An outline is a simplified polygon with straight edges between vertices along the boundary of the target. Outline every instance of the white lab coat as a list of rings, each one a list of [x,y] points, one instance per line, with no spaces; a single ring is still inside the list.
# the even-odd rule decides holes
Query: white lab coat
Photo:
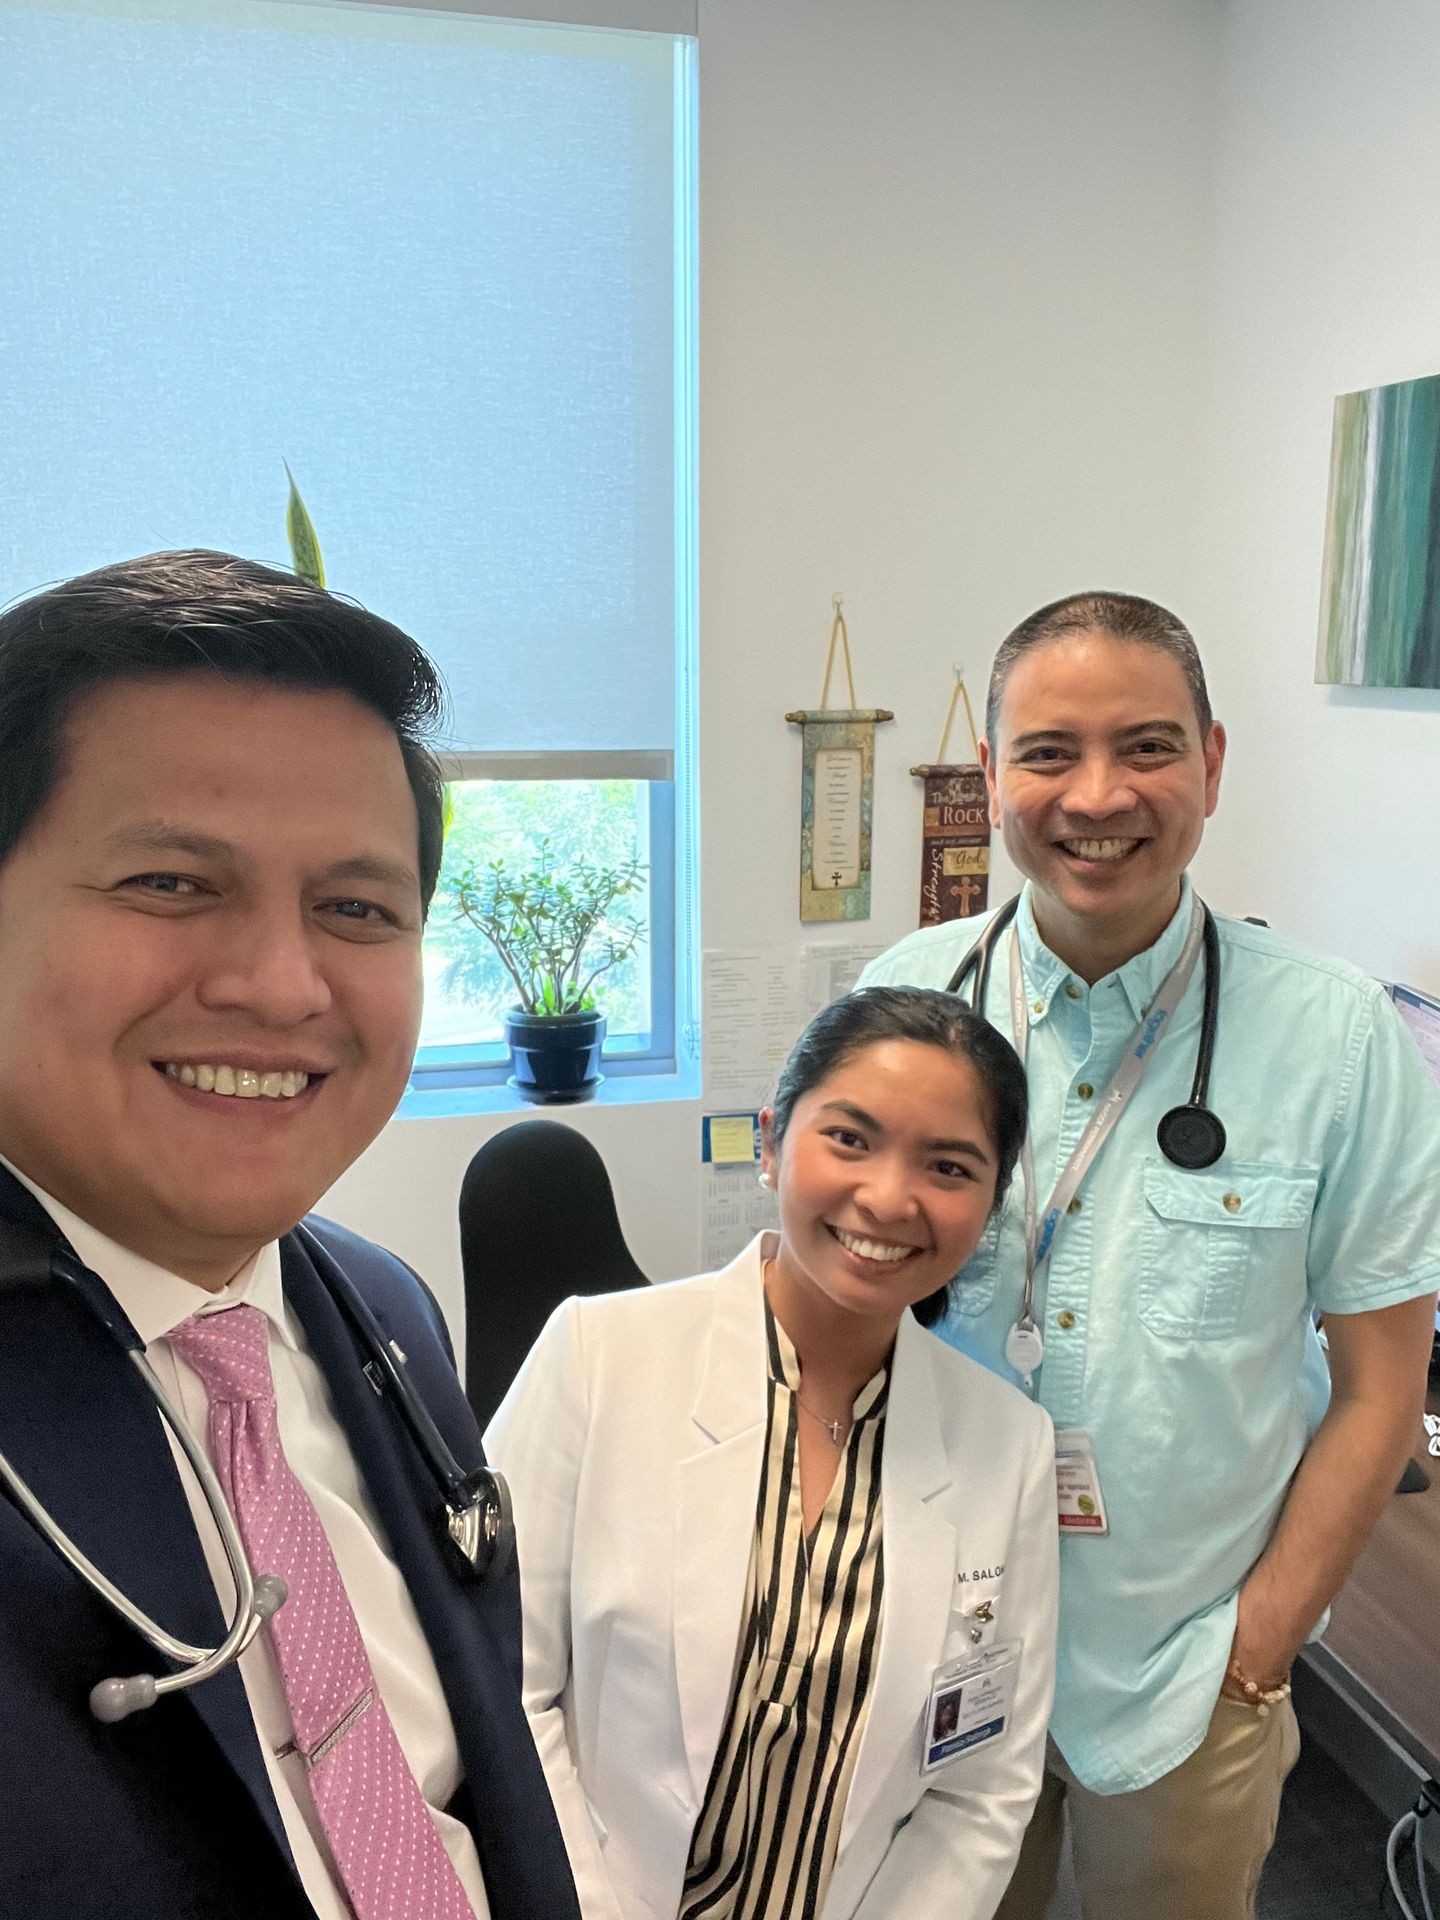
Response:
[[[510,1480],[516,1508],[525,1636],[524,1698],[569,1849],[585,1920],[673,1920],[728,1700],[744,1606],[766,1420],[761,1236],[723,1272],[623,1294],[567,1301],[554,1315],[485,1435],[488,1455]],[[897,1337],[888,1400],[881,1480],[885,1579],[880,1648],[823,1920],[989,1920],[1006,1888],[1040,1784],[1052,1691],[1058,1557],[1052,1426],[1043,1410],[905,1316]],[[936,1667],[972,1651],[980,1643],[1022,1642],[1012,1720],[1002,1737],[921,1777],[922,1726]],[[994,1619],[973,1618],[985,1601]]]

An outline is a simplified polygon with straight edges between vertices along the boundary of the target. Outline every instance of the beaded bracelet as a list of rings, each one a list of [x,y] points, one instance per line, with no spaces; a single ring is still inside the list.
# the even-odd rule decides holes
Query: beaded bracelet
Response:
[[[1246,1704],[1254,1708],[1258,1716],[1266,1717],[1272,1708],[1291,1696],[1292,1687],[1288,1678],[1276,1686],[1267,1689],[1245,1675],[1237,1660],[1232,1658],[1227,1669],[1228,1676],[1242,1689]]]

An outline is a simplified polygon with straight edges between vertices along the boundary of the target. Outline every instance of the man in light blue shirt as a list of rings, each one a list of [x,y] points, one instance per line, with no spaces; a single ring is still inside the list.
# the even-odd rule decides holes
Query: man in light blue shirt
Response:
[[[1210,1101],[1228,1136],[1221,1156],[1198,1171],[1171,1164],[1156,1143],[1160,1117],[1189,1100],[1202,1024],[1204,962],[1200,962],[1135,1092],[1067,1209],[1035,1278],[1035,1316],[1045,1349],[1032,1386],[1060,1429],[1078,1434],[1070,1460],[1074,1527],[1062,1530],[1061,1637],[1050,1769],[1000,1920],[1041,1920],[1057,1877],[1062,1805],[1068,1798],[1085,1920],[1246,1920],[1298,1742],[1286,1678],[1391,1494],[1417,1430],[1440,1271],[1440,1097],[1382,990],[1352,966],[1311,953],[1265,929],[1217,916],[1220,992]],[[1023,982],[1037,1211],[1042,1215],[1062,1169],[1186,942],[1194,900],[1185,871],[1217,802],[1225,748],[1192,638],[1173,614],[1129,595],[1085,594],[1040,610],[1007,638],[994,663],[983,747],[993,820],[1027,882],[1012,929],[999,938],[983,1011],[1012,1033],[1011,942]],[[1020,1181],[958,1282],[944,1335],[1010,1379],[1006,1340],[1020,1313],[1026,1274],[1024,1185]],[[871,965],[862,983],[946,985],[987,923],[970,920],[916,932]],[[1329,1367],[1314,1332],[1313,1310],[1325,1314]]]

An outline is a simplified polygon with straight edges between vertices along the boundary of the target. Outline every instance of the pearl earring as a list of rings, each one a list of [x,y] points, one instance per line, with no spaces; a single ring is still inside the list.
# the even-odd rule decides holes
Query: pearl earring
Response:
[[[762,1170],[758,1177],[758,1183],[761,1188],[770,1189],[774,1186],[773,1175],[767,1170]]]

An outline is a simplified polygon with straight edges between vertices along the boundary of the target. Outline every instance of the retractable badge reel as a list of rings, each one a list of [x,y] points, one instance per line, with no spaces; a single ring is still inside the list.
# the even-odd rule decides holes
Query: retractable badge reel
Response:
[[[1006,1335],[1005,1354],[1007,1362],[1015,1371],[1028,1380],[1041,1366],[1044,1356],[1044,1341],[1038,1326],[1033,1319],[1027,1316],[1013,1324]]]

